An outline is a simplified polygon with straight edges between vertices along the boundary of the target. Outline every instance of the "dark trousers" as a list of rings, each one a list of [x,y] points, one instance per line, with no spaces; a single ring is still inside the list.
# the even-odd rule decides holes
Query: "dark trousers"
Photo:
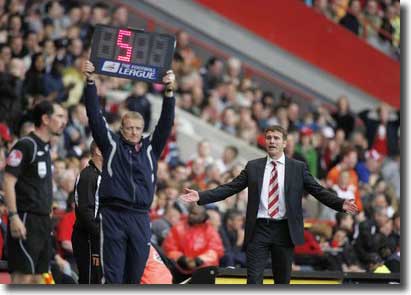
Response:
[[[73,230],[72,237],[73,252],[79,273],[79,284],[101,284],[102,280],[102,273],[100,257],[100,239],[97,237],[93,237],[88,233],[75,227]]]
[[[271,262],[273,276],[275,284],[289,284],[291,276],[291,270],[294,251],[294,247],[289,234],[288,225],[287,220],[277,221],[266,219],[257,219],[254,234],[252,239],[247,246],[247,284],[262,284],[264,271],[271,253]]]
[[[220,260],[220,266],[225,267],[231,266],[232,267],[238,266],[242,267],[246,267],[246,253],[242,251],[236,250],[226,250],[224,255]]]
[[[34,275],[48,272],[51,255],[51,237],[50,235],[52,226],[50,217],[47,215],[39,215],[26,212],[19,212],[19,216],[26,228],[27,234],[25,240],[20,239],[16,239],[11,236],[10,223],[8,225],[8,235],[7,239],[8,255],[8,269],[10,273],[18,273]]]
[[[102,238],[103,254],[101,258],[105,283],[116,284],[139,284],[149,255],[151,233],[149,217],[147,213],[139,213],[129,209],[121,208],[105,207],[100,209],[100,219],[102,224],[101,233]]]

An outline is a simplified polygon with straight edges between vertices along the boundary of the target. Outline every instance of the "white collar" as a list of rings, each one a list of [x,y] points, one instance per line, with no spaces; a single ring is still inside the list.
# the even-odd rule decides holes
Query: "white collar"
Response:
[[[283,152],[281,156],[278,160],[275,160],[268,155],[267,156],[267,164],[271,164],[272,161],[276,161],[275,162],[280,164],[285,165],[285,155]]]

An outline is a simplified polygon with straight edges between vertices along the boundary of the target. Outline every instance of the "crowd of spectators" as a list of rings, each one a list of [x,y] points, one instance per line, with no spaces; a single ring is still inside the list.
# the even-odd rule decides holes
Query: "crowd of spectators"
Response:
[[[356,35],[367,40],[368,43],[396,59],[400,59],[400,0],[303,0],[307,5],[313,7],[314,10],[328,18],[330,20],[341,25]]]
[[[394,272],[399,272],[400,242],[400,150],[400,112],[385,104],[359,113],[351,112],[349,99],[342,94],[333,111],[317,103],[303,113],[299,104],[288,94],[276,95],[259,87],[252,77],[244,75],[242,62],[234,56],[226,60],[213,55],[203,62],[191,45],[189,35],[183,31],[177,31],[177,46],[172,66],[177,79],[177,107],[194,115],[221,130],[241,139],[248,144],[264,150],[264,128],[277,123],[289,131],[286,156],[305,161],[311,173],[323,184],[336,191],[341,198],[354,199],[361,210],[360,214],[354,217],[329,211],[325,208],[313,206],[309,195],[304,198],[306,225],[306,244],[296,248],[295,270],[381,271],[383,266]],[[16,140],[34,129],[29,115],[33,104],[46,99],[60,102],[67,111],[68,123],[63,136],[52,140],[53,180],[54,188],[53,203],[55,224],[56,263],[64,274],[73,276],[76,266],[72,257],[71,233],[75,218],[72,204],[75,179],[88,162],[91,137],[83,100],[84,79],[80,71],[82,65],[88,58],[93,26],[98,23],[127,26],[129,10],[122,6],[111,8],[106,4],[69,1],[33,1],[11,0],[0,3],[0,195],[8,151]],[[236,196],[206,207],[206,211],[190,208],[178,199],[184,188],[211,189],[238,176],[244,164],[238,161],[238,147],[226,146],[221,156],[214,158],[211,153],[212,138],[206,138],[198,143],[196,153],[191,156],[189,161],[182,161],[176,139],[178,135],[178,117],[176,123],[158,165],[158,184],[150,214],[152,222],[153,241],[184,273],[208,265],[246,267],[245,256],[241,248],[244,237],[244,223],[247,194],[244,190]],[[107,122],[114,131],[119,130],[121,114],[127,109],[141,112],[145,121],[146,131],[151,130],[151,104],[147,97],[148,93],[159,94],[163,85],[99,76],[95,80]],[[113,90],[128,93],[122,102],[112,99]],[[0,244],[1,259],[7,259],[6,252]],[[2,208],[3,223],[8,221]],[[387,7],[396,7],[396,2]]]

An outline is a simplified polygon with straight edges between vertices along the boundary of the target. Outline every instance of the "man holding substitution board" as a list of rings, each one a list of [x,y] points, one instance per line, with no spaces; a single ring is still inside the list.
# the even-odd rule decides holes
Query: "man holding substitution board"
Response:
[[[158,48],[169,44],[158,42],[157,34],[102,26],[104,31],[98,30],[99,25],[96,30],[98,35],[93,35],[93,41],[91,59],[94,63],[87,61],[83,67],[83,72],[88,80],[85,89],[85,100],[88,118],[93,137],[103,156],[102,180],[99,188],[101,236],[102,251],[101,256],[101,262],[103,270],[103,282],[110,283],[125,283],[132,284],[139,283],[149,254],[151,234],[150,226],[149,211],[153,198],[156,181],[157,163],[172,128],[175,112],[175,100],[174,95],[175,77],[172,71],[165,69],[170,67],[174,46],[167,47],[167,51],[158,52]],[[136,78],[119,75],[119,69],[124,68],[138,68],[155,73],[154,79],[144,79],[153,82],[160,81],[165,84],[164,100],[160,117],[157,125],[150,137],[143,137],[144,120],[140,113],[130,111],[123,115],[119,134],[110,130],[100,108],[94,76],[95,72],[103,74],[125,78]],[[104,72],[104,68],[107,64],[111,66],[111,72]],[[137,42],[138,48],[132,46]],[[148,55],[144,60],[140,58]],[[136,38],[140,38],[140,44]],[[143,38],[147,43],[142,42]],[[165,73],[162,77],[158,76]]]

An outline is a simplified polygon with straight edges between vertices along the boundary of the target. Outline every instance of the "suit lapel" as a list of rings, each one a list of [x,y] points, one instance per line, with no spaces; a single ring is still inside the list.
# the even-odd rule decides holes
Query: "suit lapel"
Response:
[[[292,170],[292,161],[287,157],[285,157],[285,163],[284,186],[284,195],[287,196],[287,193],[291,185],[292,177],[293,177],[291,172]]]
[[[257,196],[259,201],[260,198],[262,187],[264,175],[266,162],[267,161],[267,157],[266,157],[259,159],[256,166],[258,185],[258,192]]]

